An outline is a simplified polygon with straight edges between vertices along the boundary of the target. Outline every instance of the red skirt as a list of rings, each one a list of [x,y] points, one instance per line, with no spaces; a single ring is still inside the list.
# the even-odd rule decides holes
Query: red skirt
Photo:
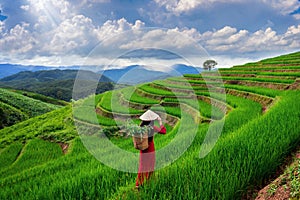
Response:
[[[145,180],[148,180],[154,172],[156,159],[155,156],[155,150],[154,143],[152,140],[150,143],[149,141],[149,146],[147,149],[143,150],[140,151],[139,167],[138,171],[138,175],[136,181],[136,186],[139,186],[143,184]]]

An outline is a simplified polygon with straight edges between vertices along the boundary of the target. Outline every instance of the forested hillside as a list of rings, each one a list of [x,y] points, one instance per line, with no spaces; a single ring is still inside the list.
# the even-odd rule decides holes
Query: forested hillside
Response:
[[[20,72],[16,74],[0,79],[0,86],[5,87],[17,89],[30,91],[41,94],[58,99],[69,101],[72,97],[73,87],[78,71],[78,70],[58,70],[43,70],[34,72],[28,71]],[[101,93],[113,89],[114,85],[110,79],[104,76],[94,73],[90,71],[81,71],[81,76],[85,77],[87,81],[99,81],[99,83],[96,92]]]
[[[65,102],[61,101],[40,95],[32,93],[5,89],[0,88],[0,129],[17,123],[36,116],[44,114],[53,110],[62,107],[68,104]]]

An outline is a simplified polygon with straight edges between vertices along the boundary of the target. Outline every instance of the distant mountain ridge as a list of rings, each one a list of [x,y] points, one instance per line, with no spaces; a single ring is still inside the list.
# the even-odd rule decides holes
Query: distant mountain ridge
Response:
[[[102,70],[98,72],[104,75],[109,78],[113,81],[123,84],[128,84],[132,85],[145,82],[148,82],[159,79],[164,79],[168,77],[175,76],[180,76],[184,74],[196,74],[202,72],[202,68],[198,67],[189,66],[182,64],[176,64],[170,67],[169,66],[169,71],[165,72],[157,70],[148,70],[145,66],[139,65],[133,65],[127,66],[123,68],[117,69]],[[9,64],[0,64],[0,79],[7,78],[7,77],[16,79],[16,77],[9,77],[18,73],[28,71],[32,72],[43,71],[62,70],[60,71],[69,70],[85,70],[86,67],[74,66],[61,66],[59,67],[43,66],[25,65]],[[19,79],[22,76],[30,76],[30,73],[18,74]],[[86,69],[92,71],[93,67],[89,65]],[[64,77],[60,79],[65,79]]]
[[[48,67],[38,66],[34,67],[30,66],[8,65],[8,66],[2,64],[0,67],[0,73],[5,74],[6,71],[5,66],[13,70],[9,73],[13,73],[19,70],[23,70],[9,76],[3,77],[0,81],[0,87],[7,87],[22,90],[26,90],[38,93],[55,98],[68,101],[72,98],[74,83],[75,79],[79,77],[85,81],[85,84],[90,85],[90,87],[86,87],[82,90],[92,91],[92,83],[87,82],[99,82],[96,92],[97,94],[114,88],[115,84],[128,85],[134,85],[147,82],[151,82],[155,80],[168,78],[174,76],[181,76],[184,74],[200,74],[203,69],[181,64],[177,64],[170,67],[167,72],[151,70],[142,65],[133,65],[120,69],[101,70],[97,73],[86,70],[85,71],[83,66],[78,74],[79,69],[66,69],[66,67],[56,68],[52,69]],[[69,68],[78,68],[76,65]],[[24,71],[24,69],[32,70],[30,71]],[[93,69],[88,67],[85,69]]]
[[[202,68],[189,66],[182,64],[177,64],[170,67],[168,72],[164,72],[160,71],[150,70],[143,66],[139,65],[133,65],[120,69],[113,69],[100,71],[99,73],[101,73],[112,80],[117,83],[133,85],[146,82],[150,82],[159,79],[165,79],[169,77],[176,76],[181,76],[184,74],[198,74],[202,72]]]
[[[11,76],[0,79],[0,87],[7,87],[22,90],[26,90],[38,93],[58,99],[69,101],[72,97],[74,82],[77,78],[78,70],[64,70],[57,69],[53,70],[43,70],[34,72],[28,71],[20,72]],[[86,85],[90,85],[95,84],[95,81],[98,82],[98,86],[95,93],[101,93],[105,91],[113,89],[114,85],[112,80],[104,76],[100,76],[100,75],[90,71],[80,70],[80,79],[84,80]]]
[[[33,81],[38,82],[45,82],[55,80],[60,80],[73,79],[77,78],[78,70],[68,69],[66,70],[56,69],[54,70],[44,70],[32,72],[33,71],[23,71],[13,75],[0,79],[3,82],[16,81],[28,79],[33,79]],[[80,70],[80,77],[86,77],[87,80],[97,80],[101,77],[99,81],[102,82],[112,82],[112,80],[104,76],[99,76],[100,75],[93,72],[84,70]]]
[[[53,67],[45,66],[27,65],[11,64],[5,63],[7,64],[0,64],[0,79],[5,77],[13,75],[23,71],[32,71],[32,72],[44,70],[64,69],[79,69],[79,66],[63,67]]]

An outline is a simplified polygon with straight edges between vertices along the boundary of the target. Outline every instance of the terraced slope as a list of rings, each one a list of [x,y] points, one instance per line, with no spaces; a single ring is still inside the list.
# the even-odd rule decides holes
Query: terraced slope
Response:
[[[0,199],[129,199],[240,199],[251,186],[261,184],[276,171],[285,158],[300,142],[299,118],[300,114],[300,93],[299,88],[300,52],[239,66],[228,69],[221,69],[217,72],[207,72],[200,75],[187,75],[116,90],[75,102],[73,111],[76,118],[72,119],[72,109],[68,106],[0,130],[0,160],[7,160],[1,167],[0,171],[3,175],[0,179]],[[105,133],[112,143],[129,152],[138,152],[133,148],[131,139],[116,134],[116,124],[122,124],[130,117],[138,124],[138,116],[149,108],[161,114],[168,129],[166,136],[157,135],[155,139],[156,149],[162,149],[172,142],[183,143],[185,137],[196,131],[191,144],[179,159],[157,172],[155,178],[147,184],[138,192],[133,190],[136,174],[128,173],[115,170],[101,163],[87,151],[80,138],[90,138],[95,141],[102,141]],[[116,162],[125,163],[128,158],[115,155],[112,147],[102,148],[96,145],[91,152],[98,152]],[[35,150],[29,151],[30,144],[35,144],[36,149],[42,148],[45,154],[34,154]],[[169,155],[175,154],[178,149],[173,147]],[[56,150],[58,146],[54,142],[61,145],[60,153]],[[100,123],[102,131],[97,132]],[[82,135],[77,135],[78,129]],[[23,157],[28,157],[25,162]],[[220,135],[216,134],[220,130]],[[54,155],[48,159],[49,155]],[[28,165],[32,162],[33,166]]]
[[[19,122],[45,113],[61,107],[67,104],[62,101],[57,100],[37,94],[26,92],[11,90],[0,88],[0,129],[5,127],[10,126]]]

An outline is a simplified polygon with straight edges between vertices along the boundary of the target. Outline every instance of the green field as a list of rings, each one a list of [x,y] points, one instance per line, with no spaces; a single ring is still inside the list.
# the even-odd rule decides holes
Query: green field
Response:
[[[60,100],[56,100],[45,96],[28,92],[23,92],[19,91],[0,88],[0,129],[17,123],[36,116],[41,115],[48,112],[61,107],[67,105],[67,103]]]
[[[1,95],[0,107],[18,120],[16,124],[0,130],[0,199],[163,199],[229,199],[242,199],[253,188],[262,187],[270,178],[274,176],[285,160],[299,146],[300,138],[300,74],[296,71],[283,71],[297,68],[300,64],[300,52],[225,69],[220,69],[221,76],[215,76],[213,72],[207,72],[200,75],[186,75],[182,77],[174,77],[108,92],[76,101],[61,108],[29,97],[25,100],[22,94],[0,89]],[[135,123],[139,123],[138,116],[149,108],[161,113],[168,131],[166,135],[155,135],[156,150],[165,150],[173,143],[178,145],[169,149],[169,159],[181,150],[180,145],[191,142],[178,159],[156,172],[154,177],[138,191],[134,189],[136,174],[117,170],[102,163],[94,157],[95,154],[110,158],[112,162],[125,164],[129,158],[116,154],[112,145],[97,146],[97,142],[106,141],[127,152],[138,153],[133,147],[132,139],[119,134],[117,125],[122,125],[130,117]],[[84,142],[85,138],[89,138],[93,148],[87,149]],[[286,84],[285,89],[273,89],[279,84]],[[292,189],[294,197],[300,198],[300,193]],[[283,70],[279,72],[271,72],[266,69]],[[258,84],[249,86],[249,81]],[[239,81],[246,84],[238,84],[233,81]],[[158,155],[158,161],[165,158]],[[108,140],[104,140],[105,135],[109,135]],[[266,82],[268,87],[264,87]]]

